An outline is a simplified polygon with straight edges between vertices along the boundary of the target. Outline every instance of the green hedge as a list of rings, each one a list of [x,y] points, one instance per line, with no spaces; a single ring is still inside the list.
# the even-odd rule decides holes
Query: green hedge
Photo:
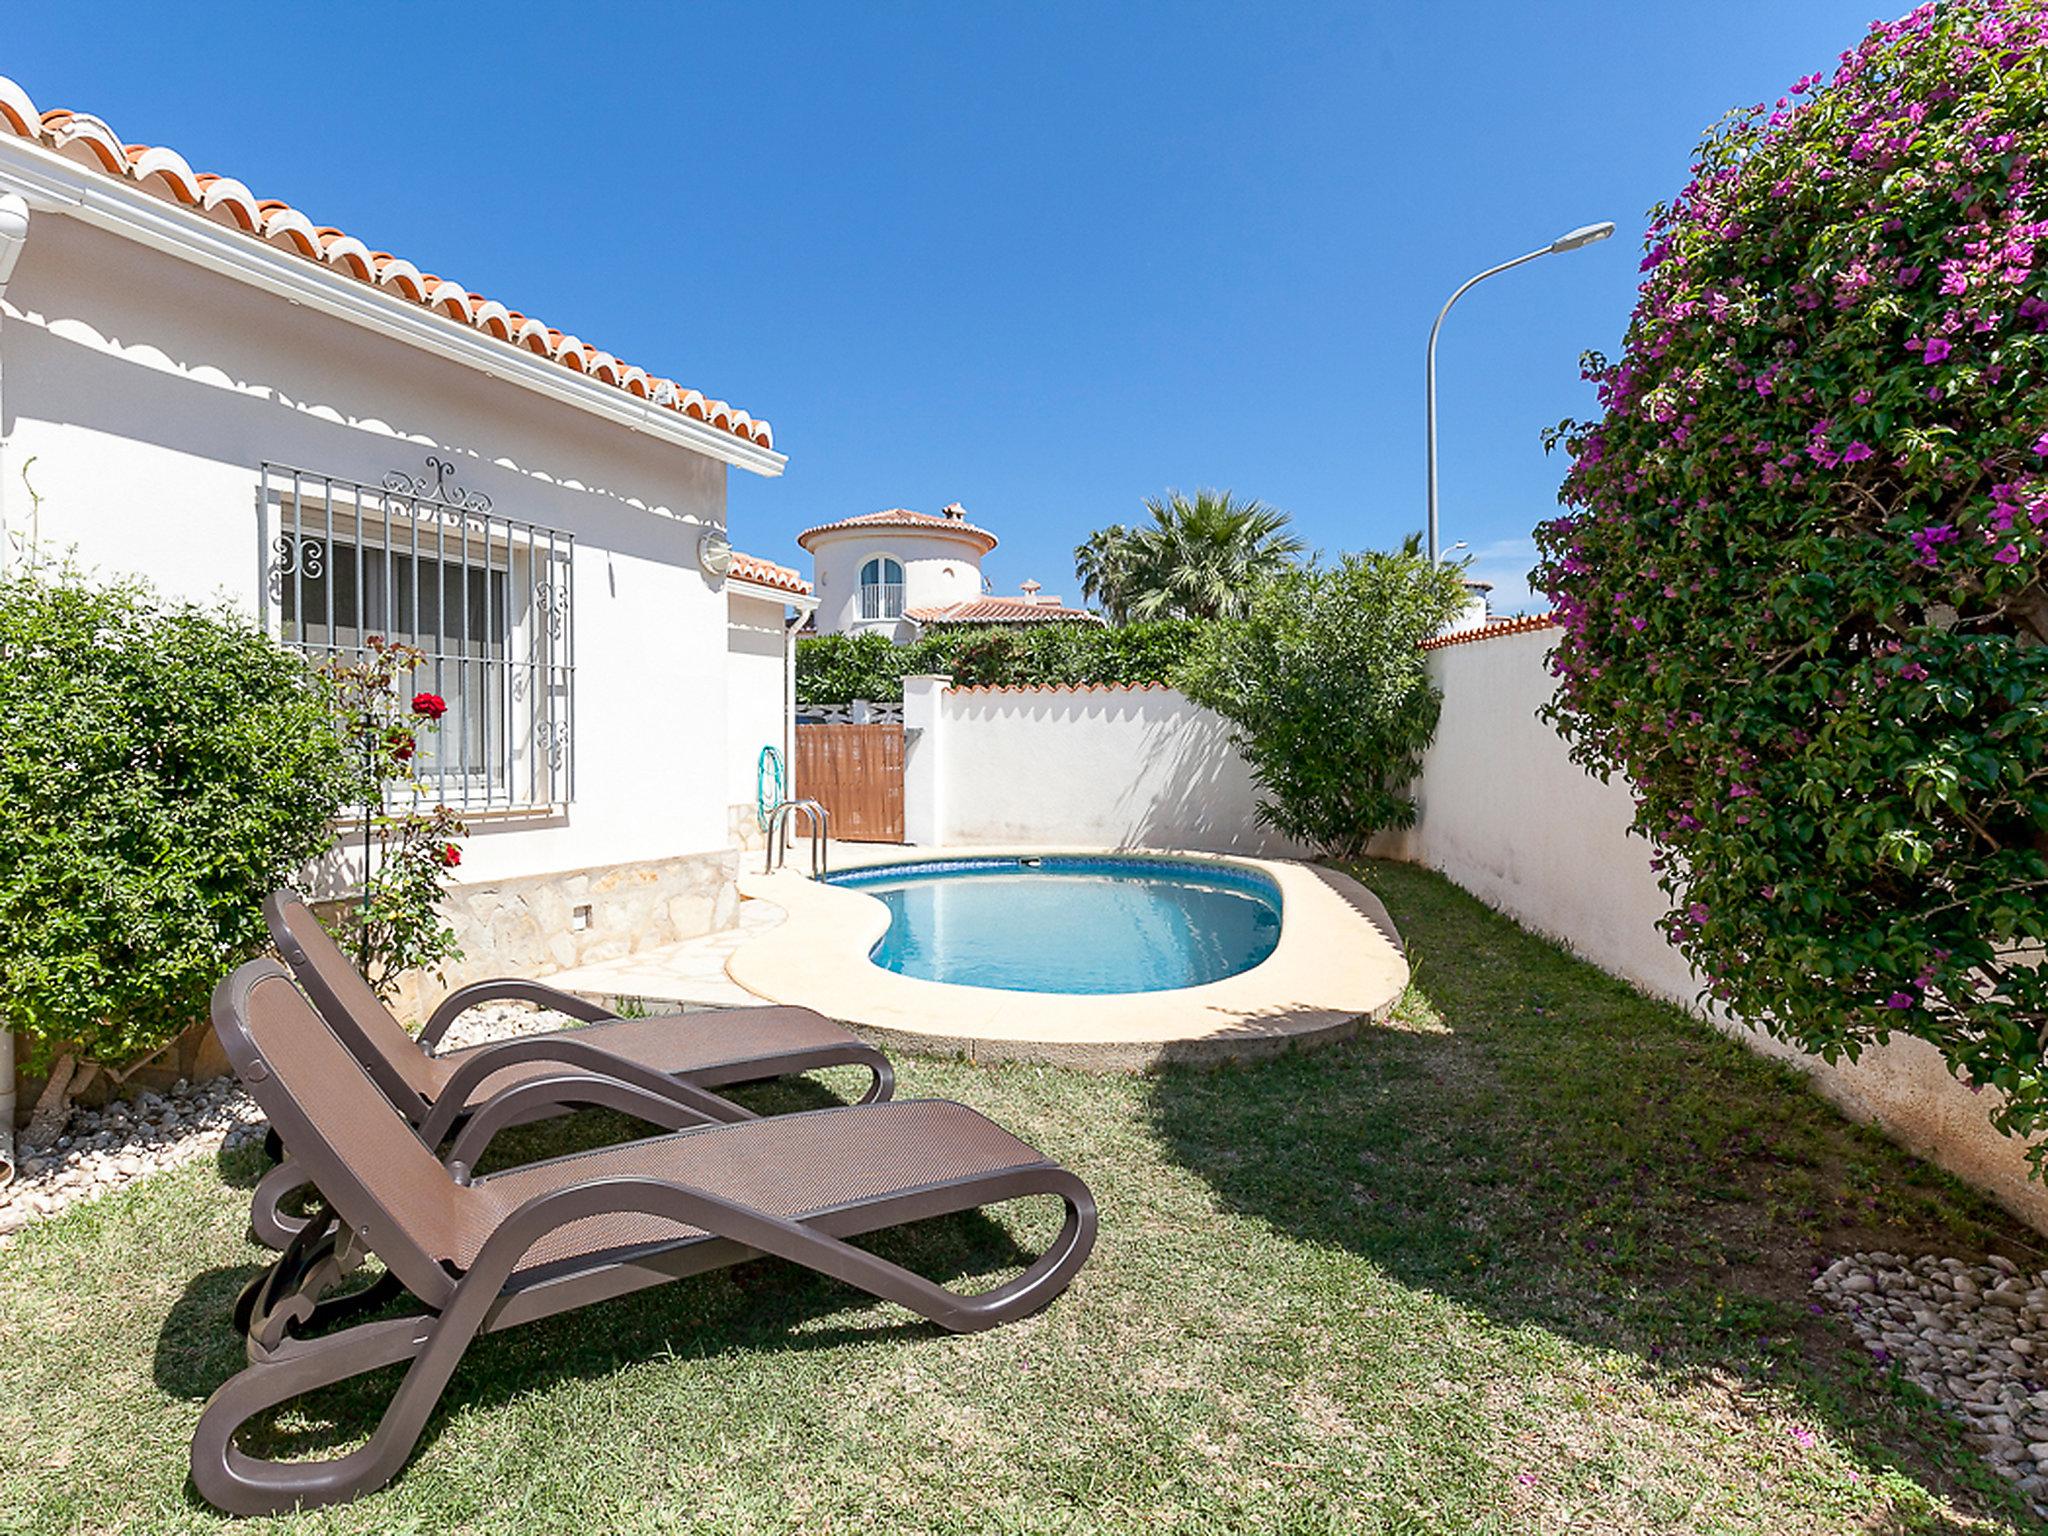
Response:
[[[233,610],[162,600],[138,582],[104,584],[62,571],[0,578],[0,1018],[0,1027],[23,1036],[22,1067],[37,1071],[66,1051],[91,1061],[121,1062],[163,1046],[205,1014],[210,991],[223,974],[267,946],[261,900],[331,845],[330,822],[358,786],[356,770],[335,729],[331,689],[314,669]]]
[[[804,705],[901,701],[903,676],[943,672],[960,685],[1135,684],[1170,681],[1206,626],[1193,620],[1163,620],[1122,626],[1063,623],[1024,627],[968,627],[940,630],[901,646],[876,633],[800,638],[797,653],[797,698]]]

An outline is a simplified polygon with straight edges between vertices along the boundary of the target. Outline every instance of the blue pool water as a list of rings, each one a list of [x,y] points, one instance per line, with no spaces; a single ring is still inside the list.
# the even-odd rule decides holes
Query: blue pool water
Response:
[[[871,954],[876,964],[905,975],[956,984],[1017,991],[1098,994],[1154,991],[1198,985],[1242,972],[1268,958],[1277,943],[1281,921],[1279,888],[1258,870],[1157,860],[1050,856],[1027,864],[1015,857],[900,864],[845,871],[828,877],[830,883],[863,891],[882,900],[890,911],[890,928]]]

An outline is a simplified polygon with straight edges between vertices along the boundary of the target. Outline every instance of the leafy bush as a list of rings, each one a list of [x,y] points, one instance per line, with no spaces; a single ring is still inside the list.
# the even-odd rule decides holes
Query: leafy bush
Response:
[[[1191,620],[1162,620],[1118,627],[1073,623],[1046,624],[1024,627],[989,626],[936,629],[908,645],[897,645],[878,633],[805,637],[797,643],[797,696],[802,704],[844,704],[860,698],[876,703],[901,701],[903,676],[937,673],[951,675],[959,685],[1086,684],[1166,682],[1190,651],[1204,626]]]
[[[329,845],[329,820],[348,799],[354,775],[332,722],[329,692],[313,669],[232,611],[161,602],[140,584],[93,585],[72,574],[45,572],[0,577],[0,920],[0,1024],[25,1038],[24,1067],[37,1071],[65,1053],[112,1064],[160,1048],[205,1014],[210,991],[225,971],[265,947],[262,897]]]
[[[2048,300],[2040,272],[2048,226],[2048,14],[2042,0],[1956,0],[1874,29],[1828,82],[1802,80],[1787,100],[1731,114],[1701,145],[1691,185],[1653,216],[1641,293],[1619,363],[1590,359],[1605,416],[1559,429],[1574,454],[1561,517],[1539,529],[1540,571],[1566,626],[1552,660],[1562,682],[1552,715],[1586,765],[1629,776],[1673,906],[1664,925],[1719,1001],[1830,1061],[1899,1032],[1932,1041],[1964,1082],[2003,1090],[1992,1116],[2005,1131],[2032,1135],[2048,1124],[2048,971],[2037,964],[2048,929],[2048,614],[2042,559],[2048,511]]]
[[[419,649],[371,635],[361,656],[331,660],[324,667],[359,776],[354,798],[363,831],[364,873],[361,896],[341,907],[330,925],[339,944],[353,952],[365,976],[380,994],[390,996],[403,972],[460,957],[455,934],[439,913],[448,875],[461,861],[456,839],[468,829],[447,805],[425,808],[417,801],[420,734],[437,731],[447,703],[431,691],[408,694],[400,681],[426,660]]]
[[[1336,857],[1356,857],[1378,831],[1412,825],[1416,808],[1407,793],[1436,727],[1441,701],[1417,646],[1456,617],[1467,599],[1459,568],[1432,564],[1414,551],[1346,555],[1335,568],[1305,567],[1284,573],[1254,590],[1245,620],[1211,626],[1177,679],[1186,694],[1225,716],[1262,792],[1258,814],[1276,830]]]

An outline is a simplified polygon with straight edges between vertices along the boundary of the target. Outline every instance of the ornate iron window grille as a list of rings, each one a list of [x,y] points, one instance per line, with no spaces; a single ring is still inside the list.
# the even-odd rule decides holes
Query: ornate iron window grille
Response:
[[[422,738],[418,797],[468,812],[551,809],[573,801],[574,627],[570,604],[574,535],[497,513],[488,495],[461,487],[452,462],[429,456],[420,475],[393,469],[378,486],[268,461],[260,465],[265,545],[264,615],[283,641],[319,661],[363,656],[371,634],[412,645],[426,658],[407,686],[439,694],[449,705],[440,730]]]

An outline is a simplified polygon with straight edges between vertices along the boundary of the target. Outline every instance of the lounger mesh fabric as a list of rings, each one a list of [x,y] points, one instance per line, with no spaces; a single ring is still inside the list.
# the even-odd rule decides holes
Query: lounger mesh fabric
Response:
[[[713,1027],[692,1026],[690,1015],[598,1022],[581,1025],[572,1032],[575,1039],[661,1072],[695,1075],[713,1069],[786,1053],[833,1045],[847,1040],[846,1030],[805,1008],[774,1006],[723,1011]],[[479,1102],[520,1081],[560,1070],[543,1062],[511,1065],[483,1079],[471,1097]],[[408,1038],[406,1049],[435,1075],[426,1096],[438,1098],[439,1088],[477,1048],[451,1051],[442,1056],[423,1058]]]
[[[485,1238],[513,1210],[539,1193],[592,1179],[622,1175],[655,1177],[703,1188],[753,1208],[792,1218],[932,1184],[1039,1163],[1041,1154],[969,1108],[955,1103],[913,1100],[866,1106],[856,1118],[828,1110],[613,1147],[530,1166],[477,1182],[470,1190],[491,1212],[482,1223],[474,1222],[454,1262],[466,1267]],[[644,1214],[599,1216],[561,1228],[530,1250],[518,1268],[523,1272],[568,1258],[704,1236],[703,1232]]]
[[[303,920],[295,912],[291,935],[304,950],[309,962],[318,967],[323,980],[355,1026],[387,1060],[390,1066],[421,1099],[431,1099],[446,1071],[437,1073],[432,1059],[424,1055],[417,1044],[309,910],[301,909]]]
[[[377,1197],[412,1245],[435,1261],[453,1261],[457,1238],[467,1229],[461,1205],[466,1195],[330,1029],[323,1027],[295,986],[281,975],[260,980],[248,993],[248,1032],[270,1069],[293,1095],[315,1131],[360,1182],[373,1170]],[[325,1190],[344,1220],[359,1227],[372,1213],[357,1205],[355,1190]]]

